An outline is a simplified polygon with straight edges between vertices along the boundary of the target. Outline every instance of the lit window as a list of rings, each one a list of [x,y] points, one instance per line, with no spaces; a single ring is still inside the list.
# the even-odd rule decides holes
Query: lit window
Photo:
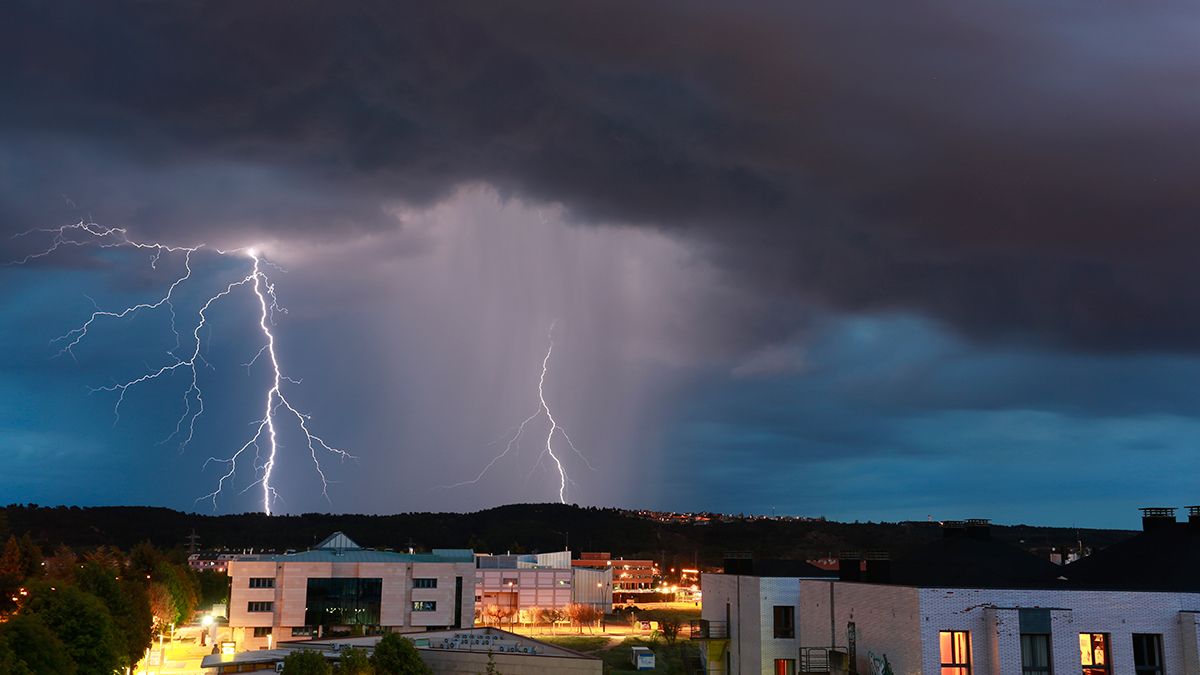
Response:
[[[796,675],[796,661],[793,659],[774,659],[774,675]]]
[[[968,631],[940,631],[939,636],[940,658],[940,675],[970,675],[971,671],[970,644],[970,636]]]
[[[412,606],[412,611],[419,612],[436,611],[436,601],[413,601]]]
[[[1158,634],[1133,634],[1133,648],[1135,671],[1136,675],[1160,675],[1164,672],[1162,652],[1162,636]]]
[[[1082,671],[1083,675],[1109,675],[1111,668],[1109,638],[1108,634],[1100,633],[1081,633],[1079,637]]]
[[[1049,635],[1043,634],[1021,634],[1022,675],[1051,675],[1050,644]]]

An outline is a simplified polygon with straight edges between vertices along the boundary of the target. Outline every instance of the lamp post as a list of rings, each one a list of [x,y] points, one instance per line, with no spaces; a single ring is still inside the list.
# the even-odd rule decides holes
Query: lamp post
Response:
[[[206,637],[214,623],[214,619],[211,615],[207,614],[202,617],[201,622],[202,629],[201,634],[201,641],[200,646],[206,646]]]

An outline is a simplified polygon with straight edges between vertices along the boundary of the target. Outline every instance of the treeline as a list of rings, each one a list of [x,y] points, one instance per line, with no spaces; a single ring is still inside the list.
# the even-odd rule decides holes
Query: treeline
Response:
[[[257,513],[211,516],[151,507],[41,507],[34,505],[11,505],[0,511],[0,533],[30,534],[43,548],[64,544],[75,547],[116,546],[124,550],[144,540],[164,549],[179,549],[193,530],[204,549],[285,551],[310,547],[334,531],[342,531],[366,547],[397,549],[468,548],[488,552],[546,552],[569,547],[576,551],[608,551],[618,556],[655,559],[670,566],[719,565],[727,552],[738,551],[761,557],[818,558],[844,551],[882,550],[897,554],[941,536],[936,523],[841,523],[828,521],[741,520],[700,525],[661,523],[622,510],[554,504],[516,504],[470,513],[413,513],[389,515],[319,514],[268,516]],[[1131,535],[1128,531],[1020,526],[993,526],[993,536],[1034,550],[1073,544],[1081,539],[1086,547],[1101,548]]]
[[[0,673],[17,675],[110,673],[132,667],[140,661],[157,633],[189,621],[204,596],[218,602],[224,597],[227,580],[214,574],[200,575],[189,570],[185,562],[171,557],[147,542],[139,543],[126,552],[106,544],[80,552],[62,543],[46,555],[31,534],[9,535],[0,554]]]

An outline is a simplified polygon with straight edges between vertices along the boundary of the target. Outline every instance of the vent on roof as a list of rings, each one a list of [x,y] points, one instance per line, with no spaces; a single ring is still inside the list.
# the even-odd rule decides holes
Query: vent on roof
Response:
[[[1200,529],[1200,506],[1187,506],[1188,514],[1188,527],[1194,529]]]
[[[1176,509],[1164,507],[1146,507],[1138,509],[1142,512],[1143,531],[1150,531],[1172,526],[1176,521]]]

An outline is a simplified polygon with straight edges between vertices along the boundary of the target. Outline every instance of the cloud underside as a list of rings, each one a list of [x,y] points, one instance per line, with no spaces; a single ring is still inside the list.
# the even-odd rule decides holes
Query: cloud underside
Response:
[[[226,238],[256,232],[322,241],[397,227],[387,204],[433,205],[466,183],[483,182],[526,200],[561,204],[579,225],[617,224],[662,229],[695,242],[747,289],[839,311],[906,310],[932,316],[971,338],[1009,337],[1083,350],[1192,350],[1199,342],[1200,267],[1191,262],[1199,236],[1200,44],[1193,39],[1200,9],[1180,3],[1131,8],[1115,3],[1011,3],[987,7],[935,2],[872,8],[761,3],[751,8],[705,3],[611,3],[590,7],[545,3],[401,4],[381,1],[344,5],[314,2],[206,3],[8,3],[0,11],[0,98],[16,104],[0,108],[0,225],[11,231],[84,212],[157,234],[170,229]]]

